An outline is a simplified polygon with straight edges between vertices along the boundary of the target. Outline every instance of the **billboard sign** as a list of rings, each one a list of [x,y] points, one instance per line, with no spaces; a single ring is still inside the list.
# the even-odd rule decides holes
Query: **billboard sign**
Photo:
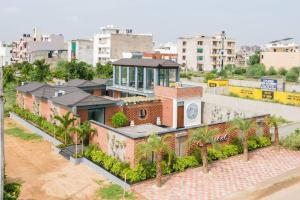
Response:
[[[275,91],[277,90],[277,86],[278,84],[277,80],[273,79],[266,78],[262,78],[261,81],[261,89],[265,91]]]

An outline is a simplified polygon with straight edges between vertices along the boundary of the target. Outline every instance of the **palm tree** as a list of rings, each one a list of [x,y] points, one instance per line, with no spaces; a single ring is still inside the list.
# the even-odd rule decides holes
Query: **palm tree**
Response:
[[[256,123],[247,119],[246,120],[238,117],[231,122],[231,128],[228,130],[232,131],[235,130],[239,130],[240,134],[242,138],[243,148],[244,160],[247,161],[249,160],[248,149],[248,141],[247,141],[249,136],[248,136],[250,131],[254,129],[255,131],[256,127]]]
[[[196,129],[188,139],[187,142],[188,146],[190,147],[195,145],[200,148],[203,166],[203,173],[208,173],[209,170],[208,165],[208,157],[207,148],[208,144],[212,144],[215,143],[215,135],[219,133],[219,130],[215,129],[209,129],[207,125],[206,127]]]
[[[67,135],[70,135],[68,134],[74,131],[74,128],[72,127],[68,127],[77,119],[73,117],[71,119],[70,116],[71,112],[67,112],[65,115],[61,116],[58,115],[54,116],[54,119],[58,120],[60,123],[59,127],[60,129],[64,134],[64,142],[66,146],[67,142]]]
[[[74,128],[77,133],[78,133],[81,140],[82,146],[82,153],[83,155],[83,150],[84,142],[89,136],[97,132],[98,131],[94,128],[91,128],[91,126],[90,122],[87,121],[77,127]],[[77,152],[76,153],[77,155]]]
[[[138,158],[139,157],[144,157],[144,158],[150,155],[155,154],[156,164],[156,183],[158,187],[161,187],[162,172],[161,165],[162,160],[165,153],[170,155],[173,151],[167,141],[172,137],[171,135],[159,136],[157,134],[153,134],[148,137],[147,141],[142,142],[138,144],[137,149]]]
[[[272,115],[267,118],[267,123],[272,127],[274,127],[274,143],[275,147],[279,148],[279,134],[278,127],[279,125],[287,122],[284,118],[280,117],[276,117],[275,115]]]

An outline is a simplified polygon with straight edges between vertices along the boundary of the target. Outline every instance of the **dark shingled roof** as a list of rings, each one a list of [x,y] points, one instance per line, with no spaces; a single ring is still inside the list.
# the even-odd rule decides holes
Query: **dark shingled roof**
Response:
[[[170,60],[156,59],[139,59],[125,58],[114,62],[112,64],[116,66],[134,66],[143,67],[162,68],[178,68],[179,66],[179,64],[175,62]]]
[[[46,85],[47,84],[36,82],[30,82],[32,83],[27,83],[23,85],[19,86],[16,89],[19,91],[24,92],[28,93],[26,92],[31,92],[36,90]]]
[[[91,87],[103,85],[103,83],[99,83],[92,81],[80,79],[75,79],[71,80],[65,83],[64,85],[67,86],[80,87],[78,88],[87,87]]]
[[[32,92],[31,92],[34,96],[42,98],[53,98],[55,96],[55,92],[63,91],[67,94],[76,91],[80,91],[82,90],[76,87],[71,87],[65,86],[67,87],[62,86],[58,86],[44,85],[44,86],[39,88],[36,90]]]
[[[94,96],[90,94],[83,91],[75,91],[71,93],[70,93],[57,97],[52,98],[51,101],[53,101],[55,103],[69,107],[78,106],[89,106],[104,105],[113,104],[117,102],[101,97]]]

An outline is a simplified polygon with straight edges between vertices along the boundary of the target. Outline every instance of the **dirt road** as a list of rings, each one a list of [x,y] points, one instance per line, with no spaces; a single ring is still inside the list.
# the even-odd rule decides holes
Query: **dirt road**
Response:
[[[81,199],[79,200],[88,199],[94,199],[95,190],[100,187],[94,180],[104,180],[104,178],[84,165],[74,165],[60,156],[55,154],[52,150],[51,143],[42,140],[36,141],[27,141],[11,136],[6,135],[5,138],[6,173],[9,179],[15,179],[22,182],[22,186],[20,199],[25,200],[33,199],[42,200]],[[5,119],[6,128],[15,127],[24,128],[13,121],[9,119]]]

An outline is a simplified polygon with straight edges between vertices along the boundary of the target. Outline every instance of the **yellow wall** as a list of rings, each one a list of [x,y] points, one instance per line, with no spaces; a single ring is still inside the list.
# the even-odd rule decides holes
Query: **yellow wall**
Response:
[[[211,87],[215,87],[228,86],[229,82],[228,80],[208,80],[208,86]]]
[[[253,99],[260,100],[271,100],[269,99],[276,101],[280,103],[286,104],[299,105],[300,107],[300,93],[296,93],[284,92],[274,91],[272,99],[272,92],[264,92],[264,99],[263,96],[263,91],[260,89],[255,88],[237,87],[229,86],[229,93],[240,97]]]

